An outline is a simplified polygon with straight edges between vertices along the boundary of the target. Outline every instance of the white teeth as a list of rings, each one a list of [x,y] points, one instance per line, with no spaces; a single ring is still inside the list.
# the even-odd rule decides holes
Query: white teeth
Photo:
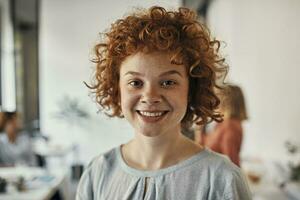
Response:
[[[153,113],[149,112],[139,111],[140,113],[141,114],[145,116],[155,117],[160,116],[165,112],[153,112],[155,113],[151,112]]]

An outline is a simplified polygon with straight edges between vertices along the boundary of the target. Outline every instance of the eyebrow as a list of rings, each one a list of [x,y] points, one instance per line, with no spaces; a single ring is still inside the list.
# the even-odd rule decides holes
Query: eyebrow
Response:
[[[176,74],[180,76],[181,77],[183,77],[181,73],[175,70],[169,70],[171,71],[167,71],[159,75],[159,77],[162,77],[163,76]],[[142,76],[144,75],[138,72],[130,71],[129,71],[124,74],[126,75],[133,75]]]
[[[172,70],[165,72],[160,75],[159,77],[161,77],[167,75],[171,75],[176,74],[182,77],[183,77],[181,73],[175,70]]]

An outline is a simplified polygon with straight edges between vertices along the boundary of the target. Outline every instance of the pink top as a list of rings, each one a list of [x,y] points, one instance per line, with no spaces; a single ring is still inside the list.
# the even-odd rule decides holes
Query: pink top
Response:
[[[231,160],[234,163],[238,166],[240,166],[240,160],[239,155],[241,148],[242,143],[243,131],[241,123],[241,121],[236,119],[227,119],[222,122],[223,123],[218,123],[215,127],[212,133],[206,133],[208,134],[202,133],[201,136],[201,144],[206,146],[213,150],[213,151],[221,153],[227,155]]]

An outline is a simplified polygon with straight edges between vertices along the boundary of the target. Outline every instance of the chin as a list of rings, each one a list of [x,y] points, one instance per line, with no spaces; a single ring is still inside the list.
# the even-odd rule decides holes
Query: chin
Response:
[[[137,134],[138,134],[148,137],[155,137],[161,135],[161,131],[159,130],[153,130],[155,129],[147,130],[143,130],[139,129],[137,132]]]
[[[159,136],[161,134],[154,134],[148,133],[150,134],[144,133],[141,134],[147,137],[152,138]]]

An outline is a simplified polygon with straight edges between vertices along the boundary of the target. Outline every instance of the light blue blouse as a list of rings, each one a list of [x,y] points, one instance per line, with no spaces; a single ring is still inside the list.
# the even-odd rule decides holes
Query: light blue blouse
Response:
[[[35,166],[36,165],[36,161],[32,147],[32,143],[30,138],[27,133],[25,133],[21,132],[20,134],[19,132],[15,142],[14,143],[10,143],[9,139],[5,133],[1,133],[0,136],[0,165],[15,165],[19,164],[31,166]]]
[[[208,149],[205,149],[193,156],[172,166],[158,170],[152,171],[146,171],[135,169],[127,165],[123,159],[120,146],[109,151],[94,158],[85,171],[82,176],[77,189],[76,200],[142,200],[143,198],[146,177],[149,177],[148,185],[144,199],[147,200],[236,200],[248,200],[252,199],[247,183],[240,169],[225,157]]]

